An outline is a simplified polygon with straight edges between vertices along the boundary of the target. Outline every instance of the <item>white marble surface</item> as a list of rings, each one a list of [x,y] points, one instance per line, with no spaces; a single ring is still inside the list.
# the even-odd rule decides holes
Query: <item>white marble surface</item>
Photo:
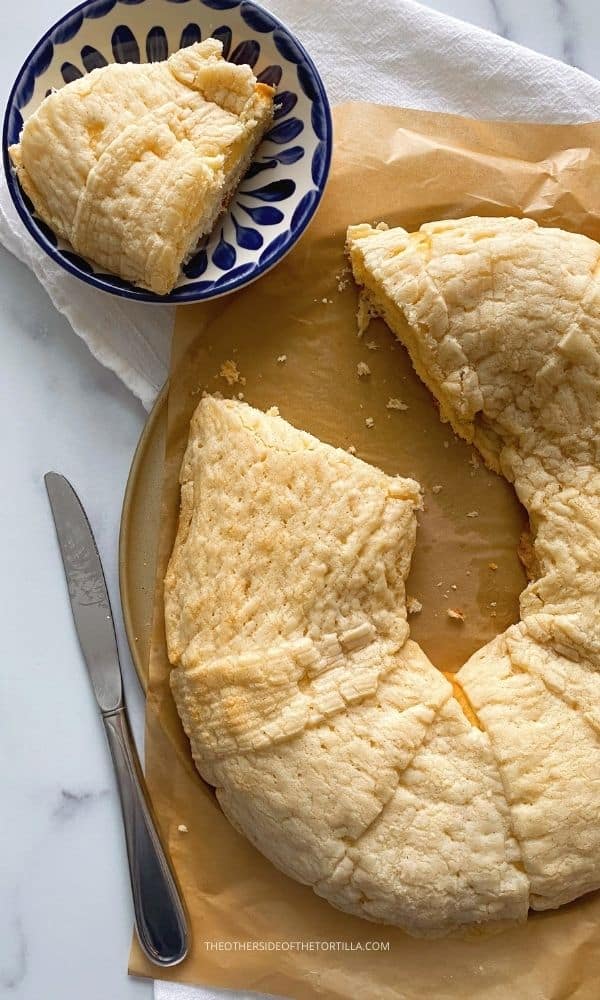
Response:
[[[420,0],[428,6],[443,13],[465,20],[554,58],[562,60],[597,77],[600,73],[600,5],[597,0]]]
[[[131,911],[117,801],[103,736],[74,633],[41,475],[51,467],[68,475],[79,490],[95,528],[115,605],[117,596],[116,554],[121,501],[131,457],[145,418],[141,407],[115,378],[98,365],[53,308],[29,271],[0,249],[0,426],[4,427],[1,537],[4,571],[0,578],[0,597],[4,626],[3,666],[0,675],[0,782],[3,794],[0,821],[0,997],[24,1000],[150,1000],[151,985],[127,979],[125,970],[131,930]],[[600,70],[600,4],[595,0],[431,0],[429,5],[574,64],[596,76]],[[21,62],[42,30],[64,11],[65,0],[22,0],[3,13],[0,43],[0,95],[5,95]],[[129,699],[138,733],[143,703],[122,641]]]

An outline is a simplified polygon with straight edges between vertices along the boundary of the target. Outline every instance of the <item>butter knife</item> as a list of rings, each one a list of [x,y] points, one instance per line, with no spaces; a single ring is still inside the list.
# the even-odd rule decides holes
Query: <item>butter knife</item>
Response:
[[[139,760],[127,718],[115,632],[108,593],[98,550],[84,510],[67,478],[50,471],[44,477],[61,553],[76,630],[93,689],[102,717],[114,765],[123,817],[137,935],[142,949],[151,962],[161,966],[172,966],[184,960],[188,949],[188,931],[185,913],[175,881],[157,832]]]

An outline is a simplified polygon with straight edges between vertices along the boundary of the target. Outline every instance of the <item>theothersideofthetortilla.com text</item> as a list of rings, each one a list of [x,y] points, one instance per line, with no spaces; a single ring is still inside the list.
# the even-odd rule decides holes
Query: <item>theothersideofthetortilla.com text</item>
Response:
[[[358,941],[336,940],[251,940],[247,941],[230,939],[210,939],[204,941],[205,950],[226,952],[247,951],[270,951],[274,952],[291,951],[330,951],[334,952],[353,951],[358,952],[363,951],[386,952],[390,950],[390,941],[376,940]]]

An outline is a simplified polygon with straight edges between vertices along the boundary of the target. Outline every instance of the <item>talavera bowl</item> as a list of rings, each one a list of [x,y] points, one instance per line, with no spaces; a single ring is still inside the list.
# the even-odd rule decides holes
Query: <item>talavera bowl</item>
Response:
[[[316,210],[326,183],[331,154],[331,117],[324,87],[311,58],[289,30],[271,14],[253,2],[234,0],[87,0],[62,18],[40,39],[21,69],[9,97],[4,124],[3,155],[9,190],[19,213],[34,239],[61,266],[87,283],[117,295],[150,302],[191,302],[218,296],[246,285],[274,266],[298,240]],[[49,91],[110,62],[161,61],[176,49],[212,35],[223,41],[224,53],[232,62],[251,64],[259,80],[277,85],[275,122],[258,149],[257,156],[230,207],[205,245],[190,260],[175,290],[162,298],[97,269],[77,255],[38,218],[19,185],[8,158],[7,147],[18,140],[23,121],[34,112]]]

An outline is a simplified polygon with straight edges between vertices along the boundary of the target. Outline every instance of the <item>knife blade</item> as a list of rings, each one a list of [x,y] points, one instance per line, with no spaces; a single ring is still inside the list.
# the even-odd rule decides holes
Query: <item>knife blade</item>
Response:
[[[51,472],[46,474],[45,479],[64,567],[76,630],[98,704],[102,713],[114,711],[123,704],[121,673],[111,608],[102,566],[94,538],[85,512],[74,490],[63,476]]]
[[[159,838],[139,760],[127,718],[116,638],[109,597],[100,557],[88,519],[74,489],[65,477],[50,471],[44,477],[63,563],[76,631],[103,722],[115,770],[123,818],[137,935],[143,951],[154,964],[170,967],[182,961],[187,954],[189,938],[185,914],[173,874]]]

